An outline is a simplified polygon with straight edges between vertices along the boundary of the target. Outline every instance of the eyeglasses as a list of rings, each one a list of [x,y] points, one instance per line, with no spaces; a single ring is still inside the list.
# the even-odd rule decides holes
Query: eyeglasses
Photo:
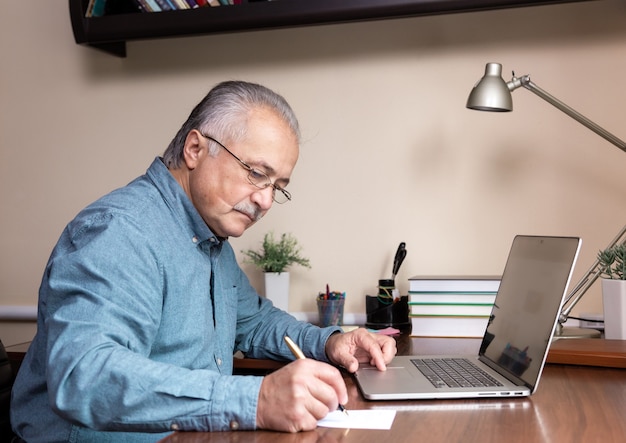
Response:
[[[272,188],[272,197],[275,202],[281,204],[291,201],[291,195],[288,191],[273,183],[267,174],[252,167],[243,161],[233,153],[220,142],[213,138],[204,134],[199,133],[204,137],[214,142],[220,146],[234,158],[235,158],[244,169],[248,171],[247,178],[251,184],[260,189],[265,189],[271,186]]]

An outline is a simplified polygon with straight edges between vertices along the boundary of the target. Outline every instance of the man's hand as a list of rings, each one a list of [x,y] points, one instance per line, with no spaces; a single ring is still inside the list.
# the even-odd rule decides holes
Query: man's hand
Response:
[[[339,404],[345,404],[348,399],[345,383],[338,369],[330,365],[310,359],[301,359],[293,362],[265,377],[261,385],[258,402],[256,419],[258,428],[290,432],[296,432],[316,429],[317,421],[323,418],[331,411],[336,410]]]
[[[339,366],[343,367],[347,370],[352,373],[356,372],[360,363],[368,363],[382,371],[386,370],[386,366],[395,355],[397,351],[394,339],[388,336],[373,334],[362,328],[344,334],[338,333],[331,335],[326,344],[326,353],[330,361]]]

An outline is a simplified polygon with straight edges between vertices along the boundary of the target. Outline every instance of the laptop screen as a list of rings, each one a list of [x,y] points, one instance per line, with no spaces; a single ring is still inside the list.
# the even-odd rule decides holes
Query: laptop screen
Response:
[[[539,377],[550,343],[579,249],[580,239],[569,237],[548,237],[516,236],[513,242],[486,332],[481,345],[480,354],[506,371],[519,378],[528,386],[534,387]]]

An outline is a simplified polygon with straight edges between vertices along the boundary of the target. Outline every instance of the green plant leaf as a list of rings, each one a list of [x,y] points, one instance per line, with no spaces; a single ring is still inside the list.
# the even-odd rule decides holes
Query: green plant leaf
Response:
[[[275,239],[273,232],[267,232],[264,237],[261,249],[257,251],[253,250],[246,250],[241,252],[247,257],[246,261],[260,268],[265,272],[276,272],[280,273],[285,272],[288,267],[295,264],[310,268],[310,260],[301,256],[301,249],[298,244],[297,239],[291,234],[284,233],[280,236],[280,240]]]
[[[625,243],[619,244],[599,252],[597,257],[602,269],[601,276],[608,279],[626,280],[626,241]]]

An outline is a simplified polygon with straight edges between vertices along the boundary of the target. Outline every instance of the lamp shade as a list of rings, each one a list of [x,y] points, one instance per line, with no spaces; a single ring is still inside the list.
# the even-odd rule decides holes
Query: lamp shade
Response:
[[[475,110],[502,112],[512,111],[513,107],[511,93],[507,84],[503,79],[501,75],[502,71],[502,65],[497,63],[487,63],[485,70],[485,74],[479,82],[474,87],[470,93],[465,107]]]

